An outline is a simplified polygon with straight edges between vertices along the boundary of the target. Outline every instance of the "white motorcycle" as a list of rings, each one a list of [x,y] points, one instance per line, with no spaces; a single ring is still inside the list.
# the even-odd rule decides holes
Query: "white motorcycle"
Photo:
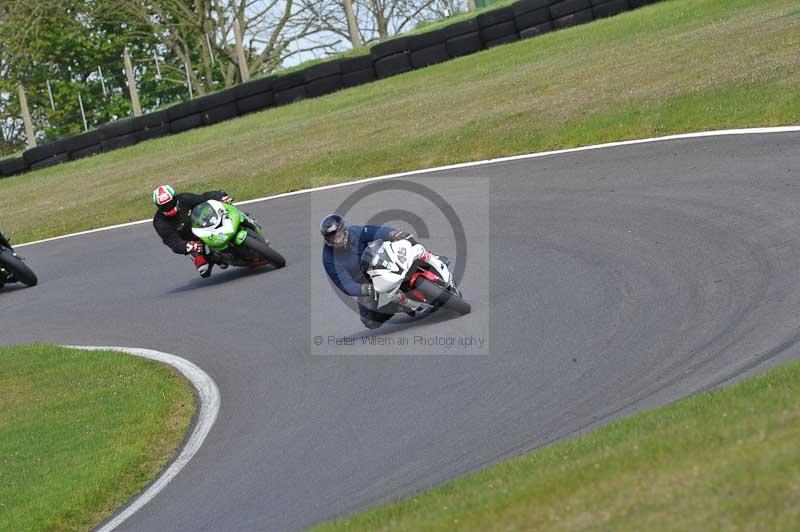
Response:
[[[409,310],[421,313],[444,309],[463,315],[468,314],[471,310],[470,304],[463,300],[461,293],[458,289],[446,264],[419,244],[413,244],[407,240],[387,241],[377,240],[370,243],[362,254],[361,261],[362,270],[371,278],[375,291],[377,303],[375,310],[389,314]]]

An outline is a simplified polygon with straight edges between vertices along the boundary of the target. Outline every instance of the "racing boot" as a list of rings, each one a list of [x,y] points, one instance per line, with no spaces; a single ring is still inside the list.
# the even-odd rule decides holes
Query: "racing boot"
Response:
[[[205,256],[197,254],[193,260],[195,266],[198,272],[202,278],[208,278],[211,274],[213,264],[207,260]]]

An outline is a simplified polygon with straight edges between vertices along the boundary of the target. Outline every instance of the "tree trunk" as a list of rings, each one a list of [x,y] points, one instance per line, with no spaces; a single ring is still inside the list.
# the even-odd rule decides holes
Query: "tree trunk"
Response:
[[[249,68],[243,48],[243,41],[242,28],[239,20],[238,19],[234,21],[234,27],[236,51],[237,62],[238,62],[240,73],[242,83],[249,81]]]
[[[348,25],[348,29],[351,43],[353,48],[357,48],[362,46],[362,43],[359,30],[352,6],[352,0],[344,0],[344,7]]]
[[[199,43],[200,48],[203,52],[202,57],[204,76],[204,85],[207,92],[211,92],[214,90],[212,65],[211,60],[211,51],[206,40],[205,34],[199,38]]]
[[[18,92],[21,110],[25,127],[27,146],[30,148],[35,147],[37,144],[31,118],[23,85],[19,82],[18,87]]]

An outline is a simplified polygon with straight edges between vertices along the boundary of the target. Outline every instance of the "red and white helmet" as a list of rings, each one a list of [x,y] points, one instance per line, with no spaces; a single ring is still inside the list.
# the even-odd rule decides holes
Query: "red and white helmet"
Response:
[[[175,216],[178,212],[176,195],[172,186],[168,185],[160,185],[153,192],[153,202],[164,215],[170,217]]]

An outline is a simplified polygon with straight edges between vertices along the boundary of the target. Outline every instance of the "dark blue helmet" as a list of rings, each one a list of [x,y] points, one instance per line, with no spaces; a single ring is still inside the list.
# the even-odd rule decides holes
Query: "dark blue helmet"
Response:
[[[327,245],[337,248],[345,246],[348,239],[348,226],[343,216],[336,214],[330,214],[321,220],[320,229],[321,234]]]

